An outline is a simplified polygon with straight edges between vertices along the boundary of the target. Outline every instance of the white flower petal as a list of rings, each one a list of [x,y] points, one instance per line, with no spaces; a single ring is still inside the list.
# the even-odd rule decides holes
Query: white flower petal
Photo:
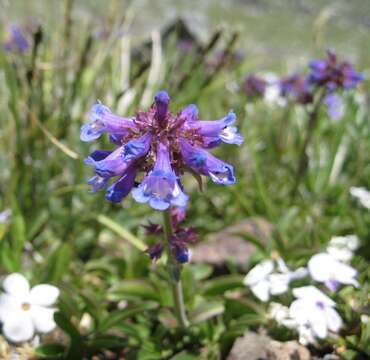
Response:
[[[328,329],[334,332],[338,332],[342,325],[342,320],[341,318],[335,309],[329,307],[325,309],[325,313],[327,325]]]
[[[276,295],[284,293],[288,291],[290,278],[289,274],[273,274],[269,275],[268,280],[270,284],[270,292],[272,295]]]
[[[290,271],[286,264],[282,258],[278,258],[276,261],[278,271],[282,273],[289,273]]]
[[[308,324],[310,317],[310,313],[316,310],[314,306],[314,304],[311,300],[299,299],[294,301],[293,301],[289,308],[289,314],[290,318],[294,319],[298,326],[299,325],[304,325]]]
[[[54,286],[46,284],[41,284],[32,288],[30,292],[30,303],[35,304],[43,306],[49,306],[53,305],[56,301],[59,295],[59,289]]]
[[[343,284],[350,284],[356,286],[358,286],[358,282],[355,278],[357,274],[356,270],[350,266],[339,262],[336,262],[332,264],[332,270],[334,277],[335,280]]]
[[[2,330],[5,337],[12,342],[17,343],[24,342],[29,340],[33,337],[34,333],[34,327],[30,316],[24,311],[21,310],[13,314],[12,317],[7,318],[3,325],[3,329]]]
[[[320,290],[313,286],[303,286],[305,287],[301,287],[293,289],[293,294],[296,298],[301,299],[312,301],[314,303],[320,302],[321,303],[327,306],[331,306],[333,307],[335,306],[335,302],[328,297],[322,292]]]
[[[270,318],[275,320],[278,324],[283,324],[284,326],[284,322],[288,319],[289,319],[289,308],[279,303],[271,302],[269,310],[269,314],[268,314]]]
[[[324,311],[318,308],[316,309],[318,310],[311,312],[310,317],[310,324],[314,334],[318,337],[322,339],[326,338],[327,336],[328,328],[325,315],[324,316]]]
[[[55,311],[55,309],[47,308],[41,306],[33,305],[30,310],[30,314],[35,328],[37,332],[42,333],[47,333],[53,330],[56,326],[53,316]]]
[[[308,269],[311,277],[315,280],[320,282],[324,282],[330,279],[331,277],[331,269],[333,261],[333,258],[328,254],[324,253],[320,253],[315,255],[309,260],[308,265]]]
[[[22,275],[18,273],[14,273],[10,275],[9,275],[4,279],[3,283],[3,287],[5,291],[9,294],[16,296],[27,296],[30,288],[29,283],[26,278]]]
[[[298,328],[299,338],[299,342],[303,345],[305,346],[311,343],[315,343],[315,338],[313,332],[311,328],[306,326],[301,326]]]
[[[256,297],[262,301],[265,302],[269,300],[269,282],[266,280],[262,280],[256,284],[251,286],[251,290]]]
[[[340,248],[332,246],[329,246],[327,249],[328,254],[335,259],[335,260],[344,262],[348,262],[352,259],[353,255],[353,252],[347,248]]]
[[[10,295],[4,293],[0,295],[0,322],[5,322],[6,319],[10,316],[12,316],[13,312],[20,309],[21,304],[19,302],[16,298]]]
[[[248,286],[255,284],[260,281],[267,277],[273,270],[274,268],[274,264],[272,260],[264,260],[249,271],[249,272],[244,279],[244,284]]]

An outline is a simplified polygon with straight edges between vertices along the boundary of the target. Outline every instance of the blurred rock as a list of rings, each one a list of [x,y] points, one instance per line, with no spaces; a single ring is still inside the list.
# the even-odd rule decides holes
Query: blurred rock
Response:
[[[247,332],[244,336],[236,340],[230,353],[227,360],[311,360],[311,355],[307,348],[304,347],[295,341],[283,342],[279,342],[271,339],[268,336],[251,332]]]
[[[258,240],[265,245],[272,230],[272,225],[263,218],[250,218],[231,226],[216,234],[210,236],[210,239],[204,242],[198,244],[192,248],[192,262],[199,263],[207,263],[216,266],[220,266],[224,265],[226,260],[230,259],[243,268],[247,263],[248,259],[256,252],[256,246],[251,242],[246,241],[240,234],[248,235]]]

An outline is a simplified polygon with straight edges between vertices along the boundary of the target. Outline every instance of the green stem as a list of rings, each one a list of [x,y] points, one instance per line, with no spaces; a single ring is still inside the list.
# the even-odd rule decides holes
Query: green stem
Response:
[[[170,240],[173,233],[170,210],[163,211],[164,229],[168,259],[168,263],[167,265],[170,276],[170,282],[172,290],[175,312],[179,323],[181,327],[185,328],[189,326],[189,322],[186,315],[181,281],[181,265],[174,259],[171,251]]]
[[[300,154],[299,161],[295,178],[295,183],[293,189],[292,195],[293,199],[294,199],[301,181],[306,173],[309,166],[309,159],[307,155],[307,150],[313,136],[313,134],[318,122],[318,113],[321,105],[326,95],[326,91],[322,91],[317,100],[312,110],[309,115],[305,137],[303,145]]]

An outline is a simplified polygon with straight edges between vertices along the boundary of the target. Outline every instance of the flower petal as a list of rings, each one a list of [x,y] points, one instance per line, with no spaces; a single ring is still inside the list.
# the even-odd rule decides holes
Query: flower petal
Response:
[[[8,317],[11,317],[14,312],[18,311],[21,307],[21,301],[16,297],[3,293],[4,294],[0,294],[0,322],[5,322]]]
[[[335,302],[328,297],[321,291],[315,287],[313,286],[303,286],[305,287],[301,287],[293,289],[293,294],[296,298],[301,299],[308,300],[314,302],[314,303],[319,302],[323,303],[324,305],[333,307],[335,306]]]
[[[325,309],[325,313],[327,325],[329,329],[330,330],[334,332],[338,332],[341,327],[343,322],[341,318],[335,309],[329,307]]]
[[[269,295],[269,289],[270,285],[268,281],[267,280],[263,280],[251,286],[250,288],[254,295],[260,300],[264,302],[268,301],[270,296]]]
[[[44,306],[50,306],[54,304],[55,304],[60,293],[59,289],[56,287],[51,285],[45,284],[39,284],[41,285],[37,285],[31,289],[30,294],[30,300],[31,304],[34,304]]]
[[[28,281],[22,274],[16,273],[12,273],[14,274],[9,275],[4,279],[3,283],[3,287],[5,291],[9,294],[16,296],[27,296],[29,292],[30,288],[30,286]]]
[[[181,153],[185,162],[187,166],[191,168],[195,171],[202,175],[209,176],[215,184],[226,185],[230,185],[234,184],[236,180],[234,175],[234,171],[232,166],[218,159],[203,149],[199,147],[190,145],[188,142],[183,139],[180,139],[180,145]]]
[[[248,286],[253,285],[264,279],[272,272],[274,268],[274,264],[272,260],[264,260],[250,270],[244,279],[244,284]]]
[[[270,285],[270,292],[272,295],[276,295],[284,293],[288,291],[290,279],[289,274],[270,274],[268,278]]]
[[[106,195],[106,199],[112,202],[116,203],[121,202],[123,198],[127,196],[135,184],[135,180],[137,172],[135,166],[130,166],[121,178],[110,186],[107,191]]]
[[[325,253],[320,253],[311,257],[311,258],[308,263],[308,269],[310,274],[313,279],[320,282],[324,282],[330,279],[331,275],[331,271],[333,264],[333,258],[329,255]]]
[[[24,342],[32,339],[34,335],[34,326],[31,319],[30,315],[26,312],[21,310],[13,314],[12,317],[7,318],[3,325],[2,331],[5,337],[12,342],[17,343]]]
[[[56,326],[56,324],[54,320],[54,315],[55,309],[47,308],[40,306],[31,306],[30,314],[35,328],[37,332],[42,333],[47,333],[52,331]]]

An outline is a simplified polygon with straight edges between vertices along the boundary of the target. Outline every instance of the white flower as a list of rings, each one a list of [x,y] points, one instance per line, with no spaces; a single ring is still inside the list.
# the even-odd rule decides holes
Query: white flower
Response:
[[[320,253],[315,255],[309,260],[308,265],[308,270],[312,278],[316,281],[324,283],[329,290],[336,291],[341,284],[345,284],[352,285],[356,287],[359,285],[356,279],[357,272],[355,269],[348,265],[336,260],[332,255],[325,253]]]
[[[351,187],[350,190],[350,194],[354,197],[358,199],[362,206],[363,206],[370,210],[370,193],[366,188],[362,187]]]
[[[288,269],[285,263],[282,259],[278,259],[276,263],[272,260],[265,260],[251,269],[244,279],[244,284],[249,287],[255,296],[262,301],[267,302],[271,295],[280,295],[288,290],[290,281],[304,277],[307,273],[306,269],[300,268],[293,272]]]
[[[353,257],[353,253],[359,246],[359,238],[355,235],[348,235],[346,236],[342,236],[332,237],[329,243],[326,251],[330,255],[335,259],[339,261],[345,262],[349,262]]]
[[[31,340],[35,333],[47,333],[53,330],[56,325],[53,318],[55,310],[51,307],[56,301],[59,295],[59,289],[51,285],[43,284],[37,285],[31,289],[29,283],[22,274],[14,273],[4,278],[3,285],[4,293],[0,294],[0,322],[3,324],[2,331],[6,338],[15,343]]]
[[[305,345],[314,342],[315,338],[323,339],[327,337],[329,332],[330,331],[335,333],[338,332],[342,325],[342,320],[338,313],[334,310],[335,305],[334,301],[329,298],[318,289],[313,286],[307,286],[293,289],[293,294],[297,299],[291,305],[289,309],[289,315],[293,322],[292,328],[294,327],[299,334],[299,341]]]
[[[3,224],[9,221],[10,219],[12,214],[12,210],[10,209],[5,209],[4,211],[0,212],[0,224]]]
[[[290,319],[289,318],[289,308],[279,303],[273,302],[271,302],[269,309],[268,316],[269,318],[274,320],[280,325],[285,325],[285,321]]]
[[[264,94],[264,98],[265,102],[269,105],[276,105],[280,107],[284,107],[288,104],[285,98],[281,96],[281,91],[278,77],[273,73],[267,73],[263,75],[263,79],[267,81],[267,85]]]

